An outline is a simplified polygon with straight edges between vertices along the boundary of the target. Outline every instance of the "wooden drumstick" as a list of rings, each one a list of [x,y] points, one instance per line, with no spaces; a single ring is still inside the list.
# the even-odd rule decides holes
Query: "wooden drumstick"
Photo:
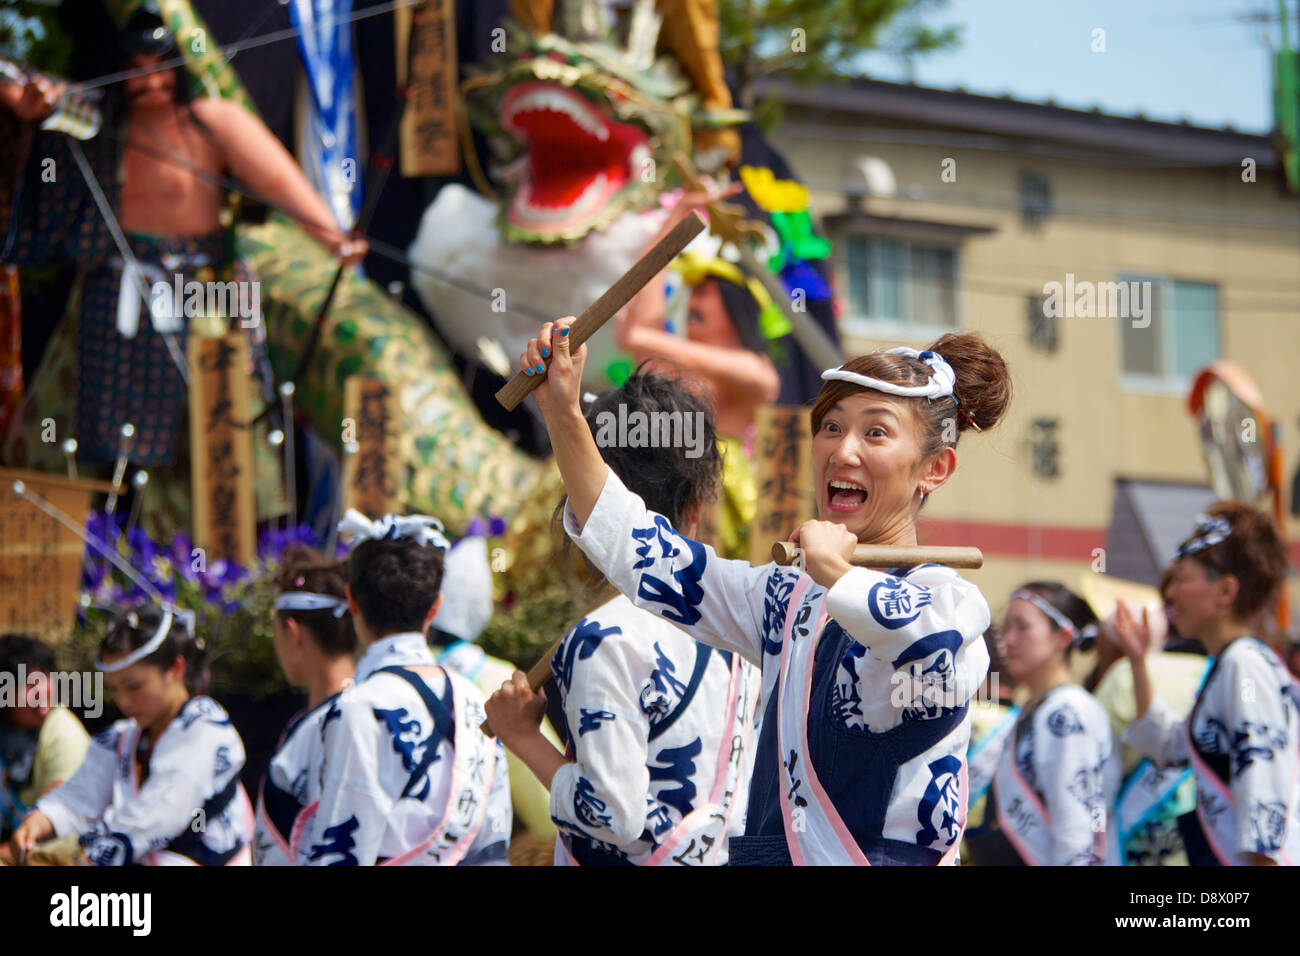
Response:
[[[855,550],[851,563],[856,566],[885,569],[912,567],[923,564],[938,564],[960,569],[977,569],[982,567],[983,560],[982,551],[973,547],[944,547],[859,545]],[[789,541],[777,541],[772,548],[772,558],[778,565],[788,566],[793,564],[798,545]]]
[[[569,348],[573,353],[606,322],[630,301],[633,296],[661,271],[704,229],[706,224],[698,212],[693,211],[644,254],[590,306],[576,320],[571,327]],[[497,401],[508,410],[514,410],[524,398],[548,376],[545,372],[530,376],[519,370],[496,394]]]

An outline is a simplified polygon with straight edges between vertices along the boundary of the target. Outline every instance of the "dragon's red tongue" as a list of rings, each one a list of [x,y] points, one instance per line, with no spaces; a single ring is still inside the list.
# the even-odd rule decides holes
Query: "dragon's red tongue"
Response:
[[[516,115],[515,124],[528,137],[530,144],[531,198],[534,203],[545,206],[569,206],[575,202],[602,171],[610,181],[624,181],[627,151],[619,136],[611,136],[602,142],[563,113],[549,110],[529,110]]]

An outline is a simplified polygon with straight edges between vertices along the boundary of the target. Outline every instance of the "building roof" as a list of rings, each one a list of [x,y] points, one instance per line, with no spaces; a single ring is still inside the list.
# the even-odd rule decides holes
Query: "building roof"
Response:
[[[775,98],[786,105],[843,114],[842,119],[872,117],[905,127],[959,131],[1026,142],[1061,144],[1076,151],[1153,163],[1200,166],[1239,166],[1244,158],[1252,156],[1260,167],[1272,168],[1277,163],[1270,137],[1238,131],[1106,114],[1098,108],[1083,110],[1013,99],[1009,94],[1000,97],[861,78],[803,86],[783,77],[766,77],[755,82],[755,95]],[[810,121],[807,113],[800,113],[802,121]]]

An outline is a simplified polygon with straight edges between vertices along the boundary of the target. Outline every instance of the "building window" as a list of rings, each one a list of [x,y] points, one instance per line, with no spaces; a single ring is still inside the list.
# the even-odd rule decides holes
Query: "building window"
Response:
[[[956,327],[956,285],[957,251],[954,245],[874,236],[848,235],[839,244],[844,251],[841,264],[846,274],[840,287],[847,290],[847,331],[886,337],[908,337],[919,332],[925,336]]]
[[[1057,315],[1047,306],[1047,296],[1040,294],[1026,296],[1026,313],[1028,328],[1028,338],[1031,345],[1049,354],[1056,352],[1059,346],[1059,339]]]
[[[1124,379],[1131,385],[1183,389],[1196,371],[1219,357],[1219,327],[1217,286],[1213,284],[1136,276],[1121,276],[1121,281],[1144,283],[1142,294],[1147,303],[1147,316],[1120,317],[1122,368]]]
[[[1050,178],[1045,174],[1029,170],[1022,170],[1019,177],[1018,192],[1022,224],[1030,231],[1039,231],[1048,217],[1053,213],[1054,208]]]

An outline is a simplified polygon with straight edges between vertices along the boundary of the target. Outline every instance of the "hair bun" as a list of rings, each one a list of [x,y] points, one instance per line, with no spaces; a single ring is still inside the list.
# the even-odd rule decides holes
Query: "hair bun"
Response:
[[[954,395],[961,413],[957,420],[959,431],[976,425],[980,431],[992,428],[1004,416],[1011,400],[1012,387],[1009,369],[1001,354],[975,332],[947,333],[927,348],[942,356],[952,368],[955,376]]]

